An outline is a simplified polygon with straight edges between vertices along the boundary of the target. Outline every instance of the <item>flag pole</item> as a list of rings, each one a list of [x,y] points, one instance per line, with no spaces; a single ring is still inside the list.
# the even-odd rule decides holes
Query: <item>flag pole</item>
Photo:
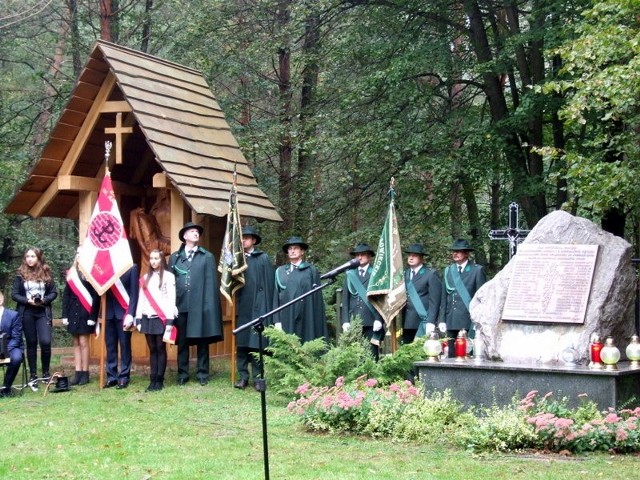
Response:
[[[99,385],[99,390],[103,390],[105,383],[105,367],[106,345],[106,297],[107,293],[106,292],[100,296],[101,300],[100,315],[99,323],[101,324],[101,330],[104,337],[103,339],[98,338],[100,345],[100,362]],[[109,174],[109,169],[108,162],[112,145],[112,141],[105,141],[105,152],[104,156],[105,166],[105,176]]]
[[[392,321],[390,327],[391,334],[392,340],[391,345],[392,355],[397,351],[397,343],[396,326],[398,315]],[[396,201],[395,200],[395,178],[392,176],[390,179],[389,195],[392,202]]]
[[[232,334],[231,345],[231,381],[232,385],[235,384],[236,374],[236,347],[236,336]],[[236,327],[236,297],[235,292],[232,296],[231,307],[231,312],[232,320],[231,318],[232,332]]]
[[[105,384],[104,380],[105,370],[106,338],[106,293],[101,296],[101,303],[100,312],[101,310],[99,321],[101,326],[101,330],[105,338],[101,340],[98,336],[98,340],[100,343],[100,362],[99,385],[99,390],[103,389]]]

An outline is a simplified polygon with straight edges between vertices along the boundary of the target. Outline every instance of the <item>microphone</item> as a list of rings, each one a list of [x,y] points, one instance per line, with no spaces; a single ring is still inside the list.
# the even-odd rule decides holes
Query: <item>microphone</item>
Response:
[[[320,280],[328,279],[332,279],[347,270],[354,269],[358,267],[360,263],[358,259],[354,258],[348,262],[320,276]]]

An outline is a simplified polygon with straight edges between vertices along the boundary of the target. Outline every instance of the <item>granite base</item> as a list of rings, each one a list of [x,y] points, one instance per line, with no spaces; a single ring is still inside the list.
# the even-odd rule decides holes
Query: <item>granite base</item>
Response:
[[[513,398],[524,398],[531,390],[537,390],[541,396],[551,391],[556,399],[567,397],[569,406],[574,407],[579,405],[582,398],[589,399],[595,402],[602,411],[610,407],[619,408],[640,404],[640,368],[631,366],[627,363],[620,363],[617,370],[594,370],[581,365],[557,366],[510,364],[501,362],[481,361],[471,359],[460,362],[453,359],[444,359],[438,362],[417,362],[415,365],[426,394],[432,391],[443,391],[449,388],[454,398],[467,406],[503,406],[511,403]]]

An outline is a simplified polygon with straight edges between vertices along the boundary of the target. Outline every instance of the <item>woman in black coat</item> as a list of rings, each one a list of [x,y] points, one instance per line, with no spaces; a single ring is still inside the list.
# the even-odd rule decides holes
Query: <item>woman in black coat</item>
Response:
[[[80,250],[78,248],[72,267],[68,270],[62,300],[62,323],[67,326],[67,331],[72,335],[74,352],[75,374],[70,381],[70,385],[84,385],[89,383],[89,348],[90,336],[95,330],[100,304],[98,294],[77,268]]]
[[[30,380],[37,380],[37,347],[39,342],[41,351],[42,376],[45,380],[51,377],[49,373],[51,354],[52,324],[52,317],[51,304],[57,296],[57,291],[53,281],[51,269],[45,262],[42,251],[38,248],[32,247],[26,251],[13,283],[11,298],[17,302],[17,310],[22,319],[23,328],[27,347],[27,357],[30,373]]]

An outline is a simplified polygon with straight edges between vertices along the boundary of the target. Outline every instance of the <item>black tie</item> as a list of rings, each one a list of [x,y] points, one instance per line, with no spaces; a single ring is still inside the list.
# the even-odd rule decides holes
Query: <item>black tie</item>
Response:
[[[364,278],[365,274],[365,269],[362,268],[358,270],[360,270],[360,277],[363,278]]]
[[[191,262],[195,251],[195,249],[193,249],[189,251],[187,258],[188,261]]]
[[[460,265],[458,265],[458,271],[460,275],[462,271],[462,266]]]
[[[414,270],[411,270],[410,276],[410,280],[412,280],[414,278],[415,272]]]

